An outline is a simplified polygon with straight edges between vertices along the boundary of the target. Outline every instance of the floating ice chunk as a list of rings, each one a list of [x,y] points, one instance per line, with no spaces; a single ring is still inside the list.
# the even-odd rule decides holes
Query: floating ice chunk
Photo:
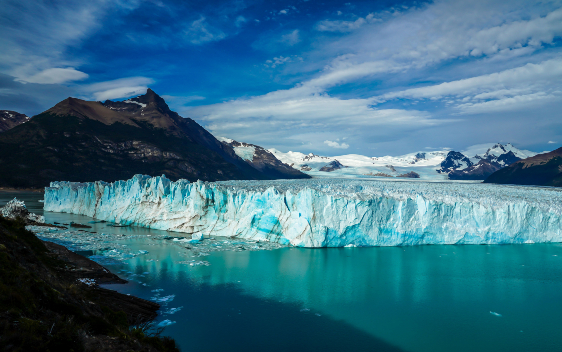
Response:
[[[495,316],[502,317],[502,315],[496,312],[489,311],[491,312],[489,313]]]
[[[174,308],[170,308],[167,310],[162,312],[163,314],[167,314],[171,315],[176,313],[180,311],[183,307],[184,306],[179,306],[181,307]]]
[[[200,241],[203,240],[203,234],[199,233],[195,234],[192,234],[192,240]]]
[[[172,294],[172,295],[165,296],[163,297],[155,296],[151,298],[151,300],[162,303],[167,303],[173,301],[175,297],[176,296]]]
[[[172,321],[168,319],[166,319],[162,321],[156,326],[159,327],[166,327],[172,325],[176,323],[176,321]]]

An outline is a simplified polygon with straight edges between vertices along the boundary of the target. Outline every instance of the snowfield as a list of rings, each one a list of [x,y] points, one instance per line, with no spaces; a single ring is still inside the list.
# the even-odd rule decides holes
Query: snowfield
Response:
[[[448,173],[440,173],[436,170],[441,169],[441,164],[445,159],[450,150],[446,149],[435,151],[424,151],[411,153],[400,156],[393,156],[371,157],[355,154],[351,154],[329,157],[290,151],[285,153],[273,148],[268,150],[277,158],[283,162],[314,177],[345,178],[367,177],[382,174],[395,177],[412,171],[418,173],[421,179],[438,181],[448,179]],[[518,149],[511,144],[487,143],[473,146],[462,152],[472,163],[476,164],[481,159],[486,159],[490,157],[495,161],[500,156],[511,151],[517,157],[523,159],[538,154],[530,151]],[[347,167],[329,173],[320,171],[322,167],[335,160]],[[454,168],[462,171],[469,166],[464,162]]]
[[[183,180],[172,182],[164,177],[136,176],[129,180],[112,183],[99,182],[89,183],[54,182],[45,191],[44,210],[80,214],[103,220],[183,233],[188,237],[194,235],[236,237],[305,247],[392,246],[432,244],[490,244],[556,242],[562,242],[562,193],[558,189],[463,183],[399,182],[368,180],[347,180],[325,179],[278,181],[256,181],[190,182]]]

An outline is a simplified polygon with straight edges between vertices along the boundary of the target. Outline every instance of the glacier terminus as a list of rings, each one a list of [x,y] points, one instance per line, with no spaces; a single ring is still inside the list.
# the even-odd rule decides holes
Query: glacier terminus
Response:
[[[469,183],[319,179],[306,180],[193,182],[185,180],[171,181],[164,176],[158,177],[137,175],[127,181],[82,183],[68,182],[52,182],[45,192],[44,207],[46,211],[79,214],[124,225],[133,225],[176,232],[187,237],[222,236],[272,242],[300,247],[401,246],[432,244],[496,244],[562,242],[562,192],[558,189]]]

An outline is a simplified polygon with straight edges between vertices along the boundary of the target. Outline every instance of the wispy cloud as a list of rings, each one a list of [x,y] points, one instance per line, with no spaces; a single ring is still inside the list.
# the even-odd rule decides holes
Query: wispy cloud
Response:
[[[91,97],[98,101],[104,101],[102,100],[125,98],[146,93],[149,84],[155,83],[153,79],[145,77],[127,77],[129,78],[124,78],[87,85],[82,87],[82,91],[85,93],[86,97]]]
[[[363,18],[361,17],[353,21],[331,20],[325,20],[318,22],[315,26],[315,30],[323,32],[350,32],[355,30],[361,27],[366,24],[376,22],[381,20],[376,18],[375,19],[374,14],[370,14]],[[341,12],[337,14],[341,16]]]
[[[8,0],[2,3],[0,10],[0,48],[0,70],[23,81],[50,84],[83,79],[87,76],[73,68],[79,65],[80,61],[64,55],[67,47],[78,43],[86,37],[99,26],[99,19],[107,8],[105,1],[69,2],[15,1]]]
[[[209,42],[223,40],[227,35],[219,29],[212,26],[207,22],[205,17],[201,16],[199,19],[192,22],[185,32],[187,40],[193,44],[200,45]]]
[[[301,41],[299,31],[300,30],[296,29],[291,32],[287,34],[282,35],[280,41],[280,42],[290,46],[292,46],[300,42]]]
[[[21,82],[28,83],[51,84],[59,84],[68,82],[85,80],[89,77],[86,73],[79,71],[73,68],[49,68],[51,69],[46,69],[31,76],[25,77],[19,77],[17,80]]]

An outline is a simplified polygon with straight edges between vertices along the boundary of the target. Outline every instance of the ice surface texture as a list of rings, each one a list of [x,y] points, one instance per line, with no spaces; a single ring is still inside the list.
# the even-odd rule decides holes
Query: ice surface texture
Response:
[[[481,184],[398,182],[320,179],[291,181],[228,181],[208,183],[199,181],[193,184],[183,179],[173,183],[164,177],[136,176],[129,180],[112,183],[98,182],[90,183],[54,182],[46,189],[44,207],[47,211],[74,213],[123,224],[129,224],[184,233],[235,237],[257,240],[263,240],[305,247],[386,246],[433,244],[484,244],[562,242],[562,193],[555,189]]]

